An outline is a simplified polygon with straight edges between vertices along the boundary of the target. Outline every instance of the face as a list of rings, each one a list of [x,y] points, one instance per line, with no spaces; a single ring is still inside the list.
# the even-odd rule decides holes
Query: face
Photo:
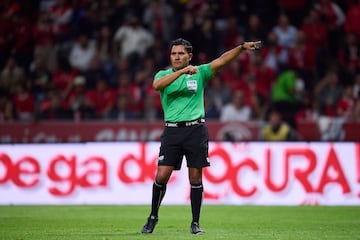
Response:
[[[175,45],[171,48],[170,59],[172,67],[175,71],[179,70],[189,65],[189,63],[192,57],[192,54],[187,52],[184,46],[182,45]]]
[[[238,90],[237,92],[236,90],[233,96],[233,104],[237,107],[241,107],[243,104],[243,92]]]
[[[276,126],[281,123],[281,117],[279,113],[275,112],[274,112],[270,114],[269,120],[271,124],[271,125]]]

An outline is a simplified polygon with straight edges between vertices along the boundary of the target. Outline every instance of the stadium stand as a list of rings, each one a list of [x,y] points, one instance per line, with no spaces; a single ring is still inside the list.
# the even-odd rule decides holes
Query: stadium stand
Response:
[[[147,126],[150,122],[160,123],[162,115],[158,93],[151,88],[152,78],[157,71],[168,66],[168,41],[181,36],[193,43],[194,49],[193,64],[200,64],[210,60],[230,48],[246,40],[263,40],[263,48],[256,53],[243,53],[236,62],[220,72],[206,90],[206,109],[210,119],[225,127],[234,123],[220,122],[220,114],[224,106],[230,103],[234,93],[242,92],[244,104],[250,108],[249,120],[239,124],[246,130],[245,126],[256,126],[258,132],[268,120],[269,113],[275,108],[283,113],[284,120],[298,132],[299,139],[311,141],[329,140],[334,141],[358,141],[360,125],[360,28],[358,18],[360,11],[360,0],[310,0],[293,1],[273,0],[241,1],[167,0],[5,0],[0,3],[0,142],[21,142],[26,134],[17,132],[11,137],[13,126],[17,126],[25,132],[36,126],[36,132],[47,128],[49,124],[75,126],[80,121],[95,126],[100,123],[125,125],[135,121]],[[260,140],[256,133],[249,139],[243,130],[241,137],[232,140]],[[295,73],[291,79],[284,77],[289,71]],[[284,95],[291,101],[291,105],[281,100]],[[214,132],[213,140],[220,139]]]

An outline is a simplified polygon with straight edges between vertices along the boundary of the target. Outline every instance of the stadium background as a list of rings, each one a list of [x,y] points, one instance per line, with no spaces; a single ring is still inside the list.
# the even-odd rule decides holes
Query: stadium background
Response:
[[[360,87],[360,44],[359,1],[260,1],[125,1],[66,1],[5,1],[0,2],[0,85],[1,89],[0,118],[0,188],[1,204],[145,204],[149,196],[162,126],[158,93],[151,88],[154,72],[168,66],[168,40],[180,37],[190,40],[195,48],[193,63],[198,64],[209,61],[224,51],[244,41],[263,40],[263,50],[253,53],[245,53],[213,79],[206,90],[206,108],[213,158],[213,168],[205,175],[210,190],[205,197],[206,203],[232,204],[289,205],[312,204],[335,205],[359,205],[360,159],[359,147]],[[268,122],[268,116],[274,109],[282,111],[284,123],[288,124],[297,135],[293,140],[276,143],[263,141],[261,131]],[[166,203],[175,204],[187,203],[186,176],[179,175],[172,181],[174,191],[180,191],[182,198],[169,198]],[[289,82],[295,89],[283,99],[272,92],[282,87],[281,81]],[[238,104],[240,109],[227,115],[224,110]],[[121,190],[132,189],[134,195],[123,195]],[[227,166],[233,166],[237,171],[227,173]],[[53,193],[70,191],[65,197]]]

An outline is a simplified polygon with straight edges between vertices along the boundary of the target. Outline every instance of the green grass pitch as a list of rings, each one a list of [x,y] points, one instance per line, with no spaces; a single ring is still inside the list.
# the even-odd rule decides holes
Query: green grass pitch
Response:
[[[190,235],[189,230],[191,215],[190,206],[173,206],[165,205],[160,208],[159,222],[153,233],[145,235],[139,232],[143,225],[149,212],[149,206],[0,206],[0,240],[11,240],[84,240],[147,239],[167,240],[174,239],[244,239],[248,240],[257,239],[271,240],[269,239],[284,240],[299,239],[303,240],[312,239],[316,240],[345,239],[353,240],[360,239],[360,207],[353,206],[349,207],[341,206],[337,207],[317,206],[238,206],[204,205],[202,209],[201,226],[207,232],[203,235]]]

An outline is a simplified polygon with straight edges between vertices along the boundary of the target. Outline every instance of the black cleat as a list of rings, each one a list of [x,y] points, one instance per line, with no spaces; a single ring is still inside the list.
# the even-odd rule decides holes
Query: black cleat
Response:
[[[200,226],[198,222],[197,222],[192,222],[190,228],[190,233],[193,234],[202,234],[206,232],[204,231],[200,228]]]
[[[158,221],[158,217],[153,216],[149,216],[151,217],[148,217],[146,224],[144,225],[141,231],[143,233],[152,233]]]

